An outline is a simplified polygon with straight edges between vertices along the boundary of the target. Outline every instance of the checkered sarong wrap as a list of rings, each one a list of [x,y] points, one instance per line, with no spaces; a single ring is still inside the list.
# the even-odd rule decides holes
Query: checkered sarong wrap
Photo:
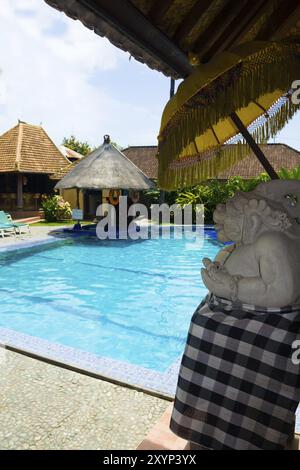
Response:
[[[300,306],[277,309],[265,309],[222,299],[210,294],[197,309],[192,318],[186,346],[181,365],[173,412],[170,426],[172,431],[181,437],[210,449],[235,449],[239,450],[262,449],[271,450],[284,448],[287,440],[293,429],[295,412],[300,399],[300,365],[293,364],[292,356],[295,351],[293,342],[300,339]]]

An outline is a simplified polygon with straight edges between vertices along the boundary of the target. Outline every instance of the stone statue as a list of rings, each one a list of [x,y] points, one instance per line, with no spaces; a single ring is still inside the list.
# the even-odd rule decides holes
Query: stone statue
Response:
[[[202,279],[211,293],[223,298],[263,307],[270,307],[277,308],[300,304],[300,180],[274,180],[259,185],[255,190],[248,193],[238,193],[225,204],[219,205],[213,214],[219,241],[224,242],[235,242],[221,250],[214,261],[207,258],[203,259]]]

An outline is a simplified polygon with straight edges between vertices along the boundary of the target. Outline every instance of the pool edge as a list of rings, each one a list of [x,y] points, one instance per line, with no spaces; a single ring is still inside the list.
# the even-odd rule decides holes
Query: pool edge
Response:
[[[56,343],[52,343],[39,337],[27,335],[10,329],[0,327],[0,345],[9,351],[24,355],[40,361],[85,375],[139,391],[154,396],[171,401],[174,399],[178,373],[180,357],[164,372],[159,372],[136,365],[121,361],[105,357],[100,356]]]

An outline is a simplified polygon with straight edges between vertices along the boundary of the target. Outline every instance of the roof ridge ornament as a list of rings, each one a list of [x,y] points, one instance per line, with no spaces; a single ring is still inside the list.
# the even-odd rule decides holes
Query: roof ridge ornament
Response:
[[[105,136],[104,134],[104,144],[110,144],[110,137],[107,133]]]

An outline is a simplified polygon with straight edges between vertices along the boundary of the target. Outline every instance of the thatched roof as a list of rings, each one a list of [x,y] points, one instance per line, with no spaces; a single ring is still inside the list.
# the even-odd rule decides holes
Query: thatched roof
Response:
[[[59,181],[76,166],[81,160],[77,160],[73,162],[69,162],[67,167],[64,166],[58,169],[50,178],[52,180]],[[84,156],[83,158],[85,158]]]
[[[56,172],[60,169],[65,169],[69,167],[69,162],[62,154],[50,138],[42,127],[29,124],[20,121],[17,125],[0,136],[0,173],[12,172],[46,174],[50,175]]]
[[[260,145],[264,153],[274,168],[278,172],[282,167],[291,170],[300,165],[300,152],[297,150],[285,144],[279,143],[274,144],[264,144]],[[158,150],[156,146],[136,146],[125,149],[124,152],[127,157],[151,179],[157,179],[158,175],[158,168],[156,155]],[[265,171],[256,156],[252,152],[241,161],[222,174],[218,175],[217,179],[227,179],[235,176],[239,176],[245,179],[250,179],[255,177]]]
[[[64,12],[69,16],[80,21],[98,35],[107,37],[114,45],[128,52],[137,60],[174,78],[185,77],[193,71],[188,58],[197,56],[200,62],[205,63],[218,53],[244,42],[254,40],[281,40],[289,36],[297,36],[300,32],[300,6],[297,0],[173,0],[70,0],[44,0],[50,5]]]
[[[70,170],[57,184],[55,188],[60,189],[78,188],[79,189],[92,189],[96,190],[103,189],[124,189],[143,190],[148,189],[154,186],[151,180],[122,153],[112,144],[107,140],[104,144],[92,152],[77,163],[73,163]]]

